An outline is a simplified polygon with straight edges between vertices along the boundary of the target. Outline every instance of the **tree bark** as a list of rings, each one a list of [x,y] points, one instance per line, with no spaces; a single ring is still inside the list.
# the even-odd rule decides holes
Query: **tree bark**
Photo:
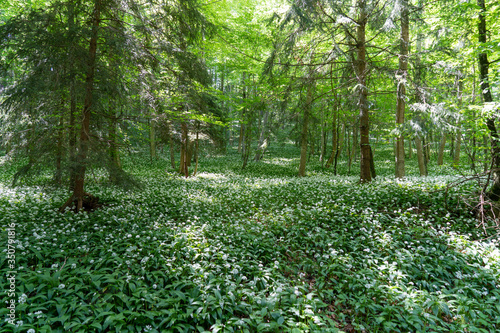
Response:
[[[411,160],[413,156],[412,142],[412,140],[407,140],[408,142],[408,158]]]
[[[196,132],[195,151],[194,155],[195,157],[195,166],[193,174],[193,176],[196,176],[198,170],[199,152],[199,132],[200,126],[198,122],[197,123]]]
[[[442,134],[439,147],[437,163],[439,166],[443,165],[444,151],[446,143],[447,137],[446,133],[442,133]]]
[[[59,117],[59,122],[57,140],[56,164],[56,169],[55,173],[54,180],[57,185],[61,185],[62,181],[62,169],[63,151],[64,129],[64,100],[62,100],[61,107],[61,113]]]
[[[188,148],[189,144],[188,129],[187,122],[183,121],[181,125],[182,135],[181,145],[180,164],[180,168],[179,173],[183,175],[187,178],[189,177],[188,164]]]
[[[310,73],[308,82],[306,82],[307,86],[307,92],[305,105],[304,110],[304,116],[302,124],[301,138],[300,161],[298,175],[300,177],[305,177],[305,172],[307,159],[308,131],[309,119],[312,105],[313,93],[313,87],[314,81],[313,83],[312,73]]]
[[[491,176],[493,182],[489,192],[489,196],[496,201],[500,199],[500,151],[499,134],[498,134],[495,122],[496,117],[491,117],[487,119],[486,125],[490,133],[491,155]],[[479,54],[480,84],[484,103],[490,103],[493,101],[489,83],[489,64],[487,53],[483,52]],[[485,14],[486,14],[486,9],[485,0],[478,0],[477,3],[480,8],[478,28],[479,44],[484,45],[487,41],[487,30]]]
[[[261,126],[261,129],[259,137],[258,147],[254,160],[259,162],[262,158],[265,151],[267,147],[268,139],[268,124],[269,112],[267,109],[264,114]]]
[[[320,162],[323,168],[326,152],[326,133],[327,135],[325,117],[324,113],[324,109],[322,107],[321,116],[321,122],[320,126],[321,130],[320,143]]]
[[[172,124],[169,122],[168,124],[167,122],[168,130],[168,138],[170,154],[170,159],[171,167],[174,171],[176,169],[175,158],[175,150],[173,136]]]
[[[242,117],[244,125],[240,128],[242,129],[240,136],[242,144],[241,151],[242,149],[242,161],[243,159],[242,169],[246,168],[248,161],[250,153],[251,143],[252,122],[251,111],[246,106],[243,110]],[[245,104],[248,96],[248,88],[245,83],[245,73],[243,73],[242,80],[243,87],[242,88],[242,97]]]
[[[457,131],[455,143],[455,147],[453,159],[453,168],[457,169],[460,163],[460,159],[461,145],[462,137],[461,128],[460,117],[457,121],[457,125],[458,129]],[[457,75],[457,94],[458,106],[460,110],[462,106],[462,97],[463,83],[461,79],[461,73],[460,73],[458,74]]]
[[[400,46],[399,65],[399,69],[396,76],[398,81],[396,116],[396,125],[400,130],[401,132],[397,138],[396,145],[396,167],[395,174],[396,178],[403,178],[405,175],[405,162],[404,139],[402,132],[402,128],[404,123],[406,88],[408,63],[409,39],[409,25],[408,4],[408,0],[401,0],[400,7],[401,5],[401,27]]]
[[[415,143],[419,168],[420,176],[427,176],[427,170],[426,166],[424,153],[424,149],[422,145],[422,140],[417,135],[415,138]]]
[[[358,14],[356,36],[357,34],[357,52],[356,69],[357,81],[359,88],[360,127],[360,149],[361,153],[360,166],[360,183],[370,182],[372,180],[370,166],[372,156],[370,152],[369,135],[369,122],[368,99],[368,92],[366,80],[367,76],[366,45],[366,26],[367,22],[366,5],[366,0],[357,0]]]
[[[156,136],[155,125],[155,121],[153,118],[153,114],[151,114],[151,118],[149,121],[149,130],[150,156],[151,162],[153,159],[157,159],[156,148]]]
[[[338,139],[337,126],[338,128],[337,119],[337,105],[335,105],[332,122],[332,151],[330,157],[327,162],[325,166],[327,168],[329,168],[334,161],[335,158],[337,154],[338,148]]]
[[[352,152],[352,156],[353,162],[355,162],[357,161],[358,153],[358,144],[359,146],[358,140],[358,136],[359,136],[358,132],[359,126],[358,128],[357,124],[354,124],[353,129],[353,133],[352,140],[353,138]],[[370,148],[371,150],[371,147]]]

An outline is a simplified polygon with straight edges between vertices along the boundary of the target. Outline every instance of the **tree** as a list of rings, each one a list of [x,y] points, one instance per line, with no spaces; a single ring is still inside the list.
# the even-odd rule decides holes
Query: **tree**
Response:
[[[486,123],[490,133],[491,155],[491,169],[492,185],[489,191],[490,198],[498,202],[500,198],[500,137],[497,130],[495,122],[498,116],[494,114],[487,119]],[[479,66],[480,86],[484,103],[492,103],[493,99],[490,86],[489,77],[489,69],[490,63],[488,59],[488,55],[483,49],[479,54],[478,58]],[[478,0],[477,3],[479,7],[478,26],[478,38],[480,49],[487,43],[487,33],[486,14],[487,12],[485,0]]]
[[[404,123],[406,91],[406,83],[408,79],[408,61],[409,39],[409,17],[408,0],[402,0],[400,4],[401,26],[400,46],[399,63],[399,69],[396,75],[398,83],[397,90],[397,98],[396,123],[401,129]],[[403,135],[401,132],[397,138],[396,155],[396,178],[403,178],[405,175],[405,162],[404,139]]]

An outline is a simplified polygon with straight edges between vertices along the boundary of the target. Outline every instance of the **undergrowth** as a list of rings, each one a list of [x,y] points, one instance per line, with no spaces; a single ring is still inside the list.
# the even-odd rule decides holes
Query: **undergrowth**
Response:
[[[252,163],[242,171],[240,157],[231,150],[228,155],[202,157],[197,177],[184,178],[169,169],[166,158],[151,162],[144,156],[124,157],[125,168],[142,183],[142,188],[127,191],[107,184],[105,173],[95,169],[85,190],[105,201],[104,207],[90,213],[57,212],[67,197],[67,192],[47,185],[48,176],[14,188],[8,186],[9,168],[1,175],[0,196],[0,248],[6,253],[8,227],[15,223],[16,269],[16,318],[14,327],[2,319],[0,325],[1,332],[394,332],[497,332],[500,328],[500,254],[498,242],[493,238],[485,240],[475,218],[461,199],[462,194],[472,192],[474,184],[465,183],[445,191],[445,187],[458,178],[450,167],[432,167],[430,177],[418,178],[416,166],[408,165],[408,179],[397,181],[392,177],[393,163],[383,162],[384,152],[379,151],[378,178],[370,184],[359,185],[356,167],[352,164],[350,176],[345,161],[339,164],[337,176],[317,162],[308,164],[308,178],[296,178],[298,149],[289,146],[269,151],[261,163]],[[7,256],[1,255],[0,284],[7,290]],[[7,318],[8,308],[0,308],[0,317]]]

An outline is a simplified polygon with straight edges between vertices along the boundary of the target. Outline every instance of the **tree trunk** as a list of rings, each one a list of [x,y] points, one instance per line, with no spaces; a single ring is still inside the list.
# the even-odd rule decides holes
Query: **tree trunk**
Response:
[[[337,115],[338,112],[337,107],[337,103],[335,103],[334,108],[334,110],[332,120],[332,151],[330,156],[325,166],[327,168],[329,168],[333,162],[337,153],[338,147],[338,137],[337,128],[338,130]]]
[[[460,163],[460,159],[461,145],[462,134],[460,130],[459,130],[456,135],[455,146],[455,151],[453,161],[453,168],[456,169],[457,169]]]
[[[406,90],[408,62],[409,40],[409,25],[408,4],[408,0],[401,0],[400,7],[401,5],[401,29],[400,44],[399,69],[396,75],[398,83],[397,92],[396,122],[396,126],[399,128],[400,132],[396,142],[396,155],[395,178],[403,178],[405,175],[405,163],[404,140],[402,129],[404,122]]]
[[[476,131],[473,131],[471,141],[472,139],[472,144],[470,157],[471,161],[471,168],[476,174],[476,167],[475,163],[476,163],[477,146],[477,142]],[[473,84],[472,90],[471,103],[473,105],[475,105],[476,101],[476,80],[475,65],[473,65],[472,68],[473,76],[473,80],[472,84]],[[473,119],[476,119],[476,111],[474,110],[473,109],[472,114]]]
[[[298,175],[300,177],[305,177],[305,172],[307,159],[308,131],[309,119],[312,105],[313,95],[313,87],[314,81],[313,83],[312,72],[309,75],[309,80],[306,82],[307,86],[307,92],[306,101],[304,109],[304,116],[302,124],[301,141],[300,157],[300,161]]]
[[[168,129],[168,138],[169,142],[170,158],[171,167],[174,171],[176,169],[175,158],[175,150],[173,138],[172,129],[172,125],[170,124],[168,124],[169,128]]]
[[[62,103],[61,108],[61,113],[59,118],[59,122],[57,140],[56,164],[56,169],[55,173],[54,180],[57,185],[61,185],[62,179],[62,169],[63,151],[64,129],[64,109],[63,107],[64,103]]]
[[[150,151],[150,156],[151,162],[153,159],[157,159],[156,148],[156,137],[155,124],[155,120],[151,118],[149,122],[149,131]],[[153,117],[153,114],[150,116]]]
[[[352,152],[352,156],[353,162],[355,162],[357,161],[358,153],[358,144],[359,146],[358,140],[359,132],[358,134],[359,127],[355,126],[358,124],[354,124],[353,129],[353,133],[352,140],[353,138]]]
[[[239,122],[240,124],[240,131],[238,145],[238,153],[240,153],[244,154],[244,138],[246,130],[244,122],[245,121],[246,107],[242,110],[241,118]],[[243,72],[241,82],[242,80],[242,97],[243,103],[246,103],[246,95],[245,76],[246,78],[245,72]]]
[[[373,154],[373,150],[371,146],[370,147],[370,171],[372,179],[375,179],[376,177],[376,171],[374,161]]]
[[[420,176],[427,176],[427,170],[425,161],[424,150],[420,137],[416,136],[415,139],[415,143],[419,168]]]
[[[495,117],[489,117],[486,124],[490,133],[491,155],[491,176],[493,182],[489,192],[489,196],[496,201],[500,199],[500,151],[499,134],[498,134],[495,122]],[[493,102],[492,96],[489,83],[489,64],[487,53],[479,53],[479,62],[481,89],[484,103],[489,103]],[[487,30],[485,14],[486,14],[486,9],[485,0],[478,0],[477,3],[481,10],[479,14],[478,33],[480,46],[483,46],[487,41]]]
[[[458,128],[456,136],[455,145],[455,149],[453,159],[453,168],[457,169],[459,167],[460,161],[461,143],[462,137],[461,128],[460,117],[457,121],[457,126]],[[460,110],[462,106],[462,97],[463,83],[461,79],[461,73],[460,73],[458,74],[457,75],[457,94],[458,106]]]
[[[195,149],[195,168],[193,174],[193,176],[196,176],[198,168],[199,154],[199,123],[197,122],[196,134]]]
[[[368,94],[368,90],[366,84],[367,71],[366,70],[366,33],[365,31],[367,22],[366,7],[366,0],[357,0],[357,5],[359,13],[357,22],[357,49],[356,72],[359,89],[360,126],[360,149],[361,153],[360,166],[360,183],[370,182],[372,180],[370,167],[371,157],[369,139],[369,127]]]
[[[326,152],[326,132],[327,134],[326,128],[326,124],[325,119],[324,110],[322,107],[321,116],[321,122],[320,126],[321,126],[320,146],[320,162],[323,168]]]
[[[246,126],[245,125],[244,139],[243,154],[242,159],[243,157],[243,162],[242,169],[244,169],[247,165],[249,158],[250,154],[252,137],[252,132],[251,134],[252,129],[250,125],[251,121],[250,116],[252,115],[248,114],[247,116],[249,117],[247,121],[248,122]],[[249,111],[246,112],[249,113]]]
[[[69,158],[69,171],[70,175],[69,180],[69,191],[73,193],[76,179],[76,151],[77,149],[76,144],[77,140],[76,119],[76,79],[75,70],[71,69],[69,89],[70,97],[70,107],[68,135],[68,140],[69,148],[68,146]],[[70,33],[74,31],[75,19],[73,1],[68,1],[68,29]],[[75,54],[73,46],[68,47],[69,60],[70,64],[74,62],[74,54]]]
[[[442,134],[439,147],[437,163],[439,166],[443,165],[444,151],[446,143],[447,137],[446,133],[442,133]]]
[[[109,169],[109,177],[111,182],[115,182],[119,179],[116,177],[121,170],[121,164],[117,140],[117,121],[116,112],[113,111],[110,117],[108,134],[110,166]]]
[[[411,160],[413,156],[413,151],[411,141],[412,143],[412,140],[408,140],[408,158]]]
[[[455,135],[453,135],[451,136],[450,149],[450,157],[454,158],[455,146]]]
[[[239,121],[240,125],[240,130],[238,144],[238,153],[242,153],[243,138],[244,134],[244,125],[242,120]]]
[[[353,148],[350,143],[351,137],[349,127],[346,131],[345,135],[347,142],[346,147],[347,145],[347,155],[348,175],[350,175],[352,164],[352,159],[353,153],[352,155]]]
[[[246,168],[248,161],[250,153],[251,143],[251,137],[252,125],[251,112],[246,106],[243,110],[242,118],[245,126],[242,126],[241,138],[242,142],[242,161],[243,159],[242,169]],[[245,84],[245,73],[243,73],[242,78],[242,85],[243,83],[242,92],[242,98],[245,104],[248,96],[248,90]]]
[[[265,151],[267,147],[268,139],[268,124],[269,112],[267,109],[264,114],[261,126],[261,129],[259,137],[258,147],[254,160],[259,162],[262,158]]]
[[[189,142],[188,131],[188,127],[186,121],[183,121],[181,125],[182,133],[181,151],[180,162],[180,168],[179,173],[183,175],[187,178],[189,177],[188,164],[189,157],[188,156]]]
[[[89,148],[90,132],[90,120],[92,108],[92,102],[94,86],[94,81],[96,66],[98,32],[101,19],[101,0],[95,0],[95,3],[93,12],[91,36],[89,44],[89,54],[86,78],[86,89],[82,117],[83,115],[80,136],[80,145],[78,154],[76,160],[75,184],[74,187],[73,194],[68,200],[60,209],[62,211],[67,207],[76,199],[76,210],[77,214],[83,207],[83,200],[85,195],[84,188],[85,177],[87,158]]]
[[[483,171],[486,172],[489,168],[490,162],[488,158],[489,154],[488,143],[488,138],[485,134],[483,137],[483,147],[485,147],[483,150]]]

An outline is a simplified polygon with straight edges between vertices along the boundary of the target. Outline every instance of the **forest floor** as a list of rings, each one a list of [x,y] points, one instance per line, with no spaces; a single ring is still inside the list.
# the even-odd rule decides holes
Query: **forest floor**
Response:
[[[7,321],[10,310],[6,305],[0,308],[0,332],[388,332],[498,332],[500,328],[500,244],[495,237],[487,238],[463,198],[474,192],[473,182],[445,189],[461,176],[450,167],[430,166],[430,177],[418,177],[415,161],[408,161],[407,179],[397,182],[393,176],[393,161],[376,150],[375,157],[379,176],[371,184],[359,185],[356,166],[348,176],[345,162],[339,164],[339,177],[311,160],[306,178],[298,178],[298,149],[289,146],[272,148],[261,163],[252,163],[242,172],[240,157],[232,150],[225,156],[201,156],[198,176],[183,179],[170,169],[166,156],[152,163],[144,156],[124,156],[124,168],[142,183],[141,189],[126,190],[106,184],[106,174],[98,170],[91,171],[86,189],[106,204],[95,211],[76,214],[70,211],[59,213],[58,209],[68,197],[67,191],[47,185],[43,174],[15,188],[8,186],[13,169],[5,167],[0,175],[0,250],[6,253],[10,239],[15,246],[15,267],[9,267],[6,254],[1,256],[0,283],[4,289],[3,300],[15,303],[14,326]],[[15,284],[15,295],[8,294],[11,283]],[[8,274],[15,275],[15,282],[7,279]],[[15,236],[7,229],[14,224]]]

